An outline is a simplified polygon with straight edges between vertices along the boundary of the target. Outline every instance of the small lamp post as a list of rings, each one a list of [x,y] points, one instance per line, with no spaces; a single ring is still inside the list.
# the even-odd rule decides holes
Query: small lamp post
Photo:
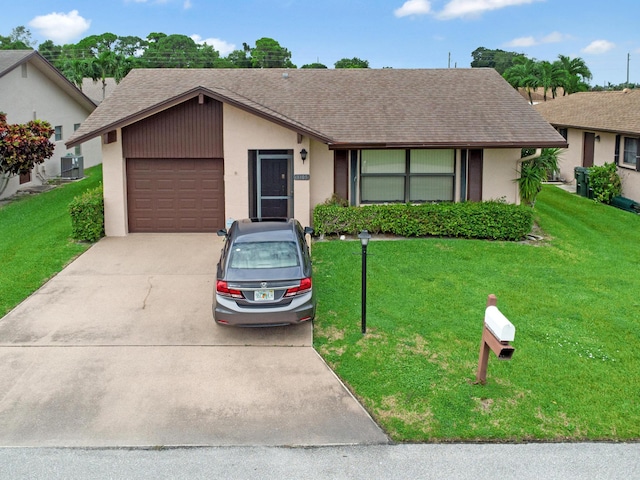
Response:
[[[358,234],[358,238],[360,239],[362,247],[362,280],[361,293],[362,291],[361,300],[361,330],[362,334],[366,334],[366,274],[367,268],[366,264],[367,250],[367,246],[371,236],[367,230],[363,230]]]

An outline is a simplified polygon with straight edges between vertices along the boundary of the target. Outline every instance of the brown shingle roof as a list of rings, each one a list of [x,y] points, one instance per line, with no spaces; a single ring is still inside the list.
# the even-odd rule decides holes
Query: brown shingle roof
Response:
[[[558,98],[551,102],[541,103],[535,106],[536,110],[551,124],[562,127],[571,127],[584,129],[622,133],[640,134],[640,90],[628,90],[626,91],[594,92],[582,92]]]
[[[130,123],[202,93],[268,118],[301,133],[313,136],[333,146],[493,146],[497,147],[530,146],[565,146],[564,140],[494,69],[454,69],[408,70],[386,69],[322,69],[316,70],[248,69],[138,69],[132,71],[106,100],[99,106],[69,141],[71,145]]]

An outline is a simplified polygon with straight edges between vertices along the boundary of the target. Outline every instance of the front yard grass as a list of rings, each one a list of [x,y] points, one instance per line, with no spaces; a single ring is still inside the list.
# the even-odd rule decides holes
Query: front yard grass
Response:
[[[2,261],[0,267],[0,317],[3,316],[58,272],[75,257],[86,250],[91,245],[71,240],[71,218],[67,207],[75,196],[98,186],[102,179],[102,165],[85,170],[85,179],[59,186],[47,192],[23,197],[0,208],[0,253]]]
[[[372,240],[368,245],[367,334],[360,334],[360,242],[339,241],[315,242],[313,251],[318,309],[315,323],[314,346],[393,439],[400,442],[485,441],[533,441],[636,440],[640,438],[640,285],[640,217],[546,186],[537,199],[536,218],[545,240],[533,243],[519,243],[430,238],[393,241]],[[486,385],[474,385],[486,299],[488,294],[496,294],[499,308],[516,326],[515,351],[512,361],[499,361],[491,354]]]

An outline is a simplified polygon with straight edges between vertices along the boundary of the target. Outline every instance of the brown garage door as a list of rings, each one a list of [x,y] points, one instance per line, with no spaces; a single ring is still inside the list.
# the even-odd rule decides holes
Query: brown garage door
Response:
[[[212,232],[224,227],[224,184],[222,159],[127,159],[127,187],[129,232]]]

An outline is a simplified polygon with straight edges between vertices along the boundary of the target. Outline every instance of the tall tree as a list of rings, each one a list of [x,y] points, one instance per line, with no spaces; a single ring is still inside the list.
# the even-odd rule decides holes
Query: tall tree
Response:
[[[587,80],[591,80],[592,76],[591,72],[582,58],[578,57],[572,59],[572,58],[562,55],[558,55],[558,61],[566,73],[564,88],[564,95],[588,90]]]
[[[369,68],[369,63],[367,60],[363,60],[356,57],[350,59],[348,58],[344,58],[337,61],[334,65],[335,69],[352,68]]]
[[[515,89],[524,88],[528,95],[530,103],[533,104],[532,91],[538,88],[541,84],[538,65],[536,61],[525,57],[517,59],[515,64],[504,72],[503,76]]]
[[[306,64],[301,67],[301,69],[327,69],[327,66],[321,63],[317,62],[316,63]]]
[[[255,41],[255,47],[250,50],[251,56],[251,63],[253,68],[297,68],[291,61],[291,52],[287,49],[283,47],[274,39],[264,37]]]
[[[556,98],[557,89],[564,85],[566,74],[565,70],[555,62],[553,64],[547,61],[540,61],[537,66],[537,72],[539,79],[539,86],[543,88],[543,97],[545,102],[547,99],[547,93],[550,89],[553,98]]]
[[[488,49],[484,47],[479,47],[471,53],[473,59],[471,63],[471,68],[493,68],[502,75],[509,68],[515,65],[517,59],[525,56],[524,54],[515,52],[510,52],[498,49]]]
[[[32,38],[31,33],[25,26],[18,26],[13,29],[8,37],[0,36],[0,50],[28,50],[32,49],[36,42]]]
[[[41,43],[38,47],[38,52],[46,59],[55,66],[62,55],[62,47],[54,44],[52,40],[47,40]]]

